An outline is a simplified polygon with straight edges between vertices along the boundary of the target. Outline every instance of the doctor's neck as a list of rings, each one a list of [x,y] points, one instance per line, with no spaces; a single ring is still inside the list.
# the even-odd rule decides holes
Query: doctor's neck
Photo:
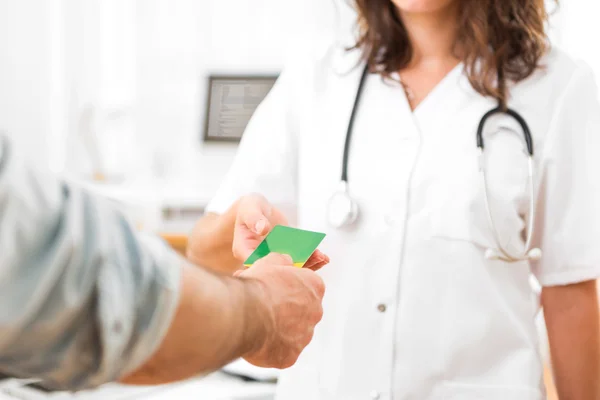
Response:
[[[446,63],[455,63],[459,61],[456,52],[456,44],[458,29],[458,2],[454,1],[443,8],[435,11],[427,12],[408,12],[399,8],[399,14],[408,34],[411,45],[413,51],[410,66]]]

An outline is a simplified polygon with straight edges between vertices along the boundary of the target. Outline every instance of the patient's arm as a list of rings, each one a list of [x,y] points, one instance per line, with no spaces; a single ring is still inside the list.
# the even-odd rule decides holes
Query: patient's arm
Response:
[[[242,355],[260,366],[284,368],[292,364],[312,336],[312,332],[322,313],[323,282],[311,271],[294,269],[290,260],[278,255],[270,256],[236,278],[223,277],[193,266],[156,238],[139,234],[109,202],[61,182],[51,175],[36,169],[6,147],[0,135],[0,298],[0,373],[19,378],[39,378],[45,388],[60,390],[82,390],[120,379],[128,383],[154,384],[168,382],[211,371]]]

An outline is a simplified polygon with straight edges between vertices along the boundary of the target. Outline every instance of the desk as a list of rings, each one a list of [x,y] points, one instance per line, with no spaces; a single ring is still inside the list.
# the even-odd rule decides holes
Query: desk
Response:
[[[149,181],[135,181],[123,183],[105,183],[80,180],[69,178],[67,182],[110,200],[122,211],[138,229],[153,232],[173,233],[175,236],[188,234],[196,221],[203,215],[204,209],[213,195],[212,191],[203,191],[196,185],[188,183]]]
[[[161,236],[170,246],[184,256],[187,248],[188,239],[186,235],[178,234],[166,233],[162,233]]]
[[[248,382],[220,373],[215,373],[206,377],[193,379],[174,384],[151,387],[133,387],[115,384],[107,384],[95,390],[80,392],[76,394],[62,393],[46,393],[26,387],[16,387],[0,390],[0,400],[107,400],[162,400],[185,399],[220,400],[273,400],[276,385],[269,383]]]

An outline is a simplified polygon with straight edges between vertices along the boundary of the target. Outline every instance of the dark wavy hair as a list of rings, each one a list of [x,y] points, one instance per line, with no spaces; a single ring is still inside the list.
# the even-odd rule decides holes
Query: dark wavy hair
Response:
[[[507,101],[506,80],[518,82],[527,78],[539,67],[540,59],[548,51],[549,43],[545,29],[548,16],[544,0],[457,0],[459,4],[457,45],[460,44],[461,56],[465,67],[465,71],[472,86],[479,94],[496,98],[504,107]],[[358,37],[354,49],[361,49],[363,57],[372,71],[380,73],[386,78],[406,67],[411,60],[413,52],[409,38],[395,5],[391,0],[353,0],[358,14]]]

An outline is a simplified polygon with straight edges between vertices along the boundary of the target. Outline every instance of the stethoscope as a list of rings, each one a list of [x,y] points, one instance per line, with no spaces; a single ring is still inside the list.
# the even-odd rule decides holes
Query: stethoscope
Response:
[[[525,120],[520,114],[510,108],[504,109],[500,105],[485,113],[481,119],[476,134],[476,143],[479,150],[479,169],[484,191],[485,203],[490,229],[492,230],[496,248],[486,249],[485,258],[491,260],[499,260],[507,262],[513,262],[539,260],[542,254],[540,248],[531,248],[534,226],[535,201],[534,192],[534,163],[533,156],[534,152],[532,136]],[[528,162],[529,196],[529,212],[526,227],[527,235],[524,250],[519,254],[512,253],[502,245],[490,207],[486,170],[484,165],[485,159],[483,132],[488,119],[497,114],[508,115],[516,121],[522,129],[527,151]],[[345,140],[340,187],[330,198],[328,205],[328,222],[333,227],[339,229],[351,226],[357,221],[359,214],[359,206],[349,193],[348,182],[348,163],[351,139],[356,115],[369,70],[368,66],[363,70],[350,116]]]

